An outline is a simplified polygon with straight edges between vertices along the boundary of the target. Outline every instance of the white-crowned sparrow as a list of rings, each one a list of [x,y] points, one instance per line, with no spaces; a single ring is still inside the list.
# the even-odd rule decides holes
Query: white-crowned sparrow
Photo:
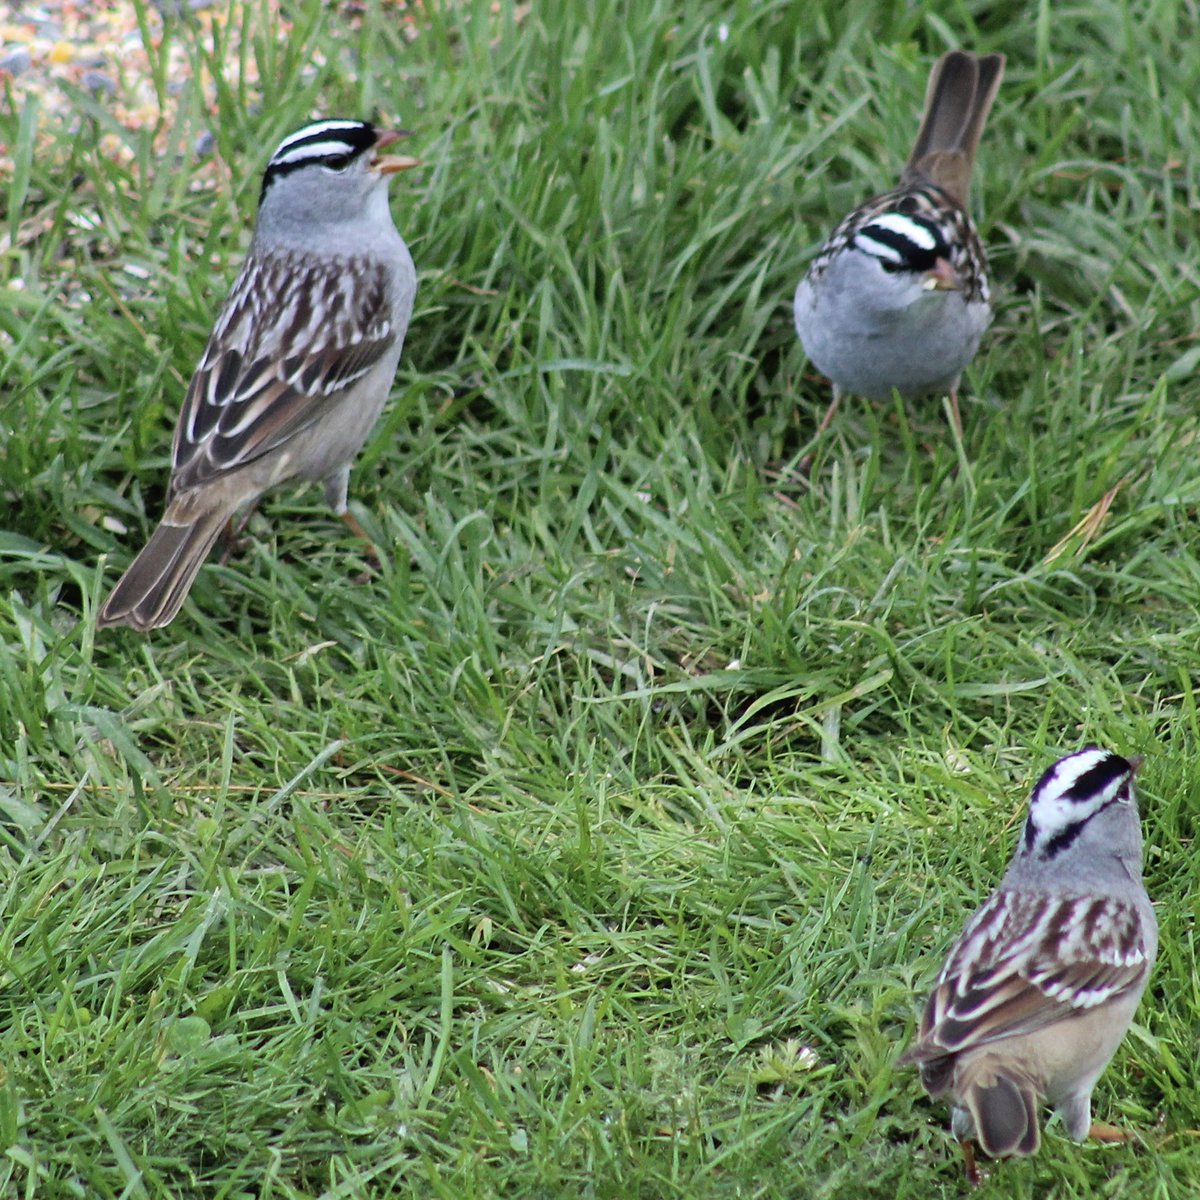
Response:
[[[836,228],[814,260],[794,296],[794,323],[808,359],[833,383],[833,399],[818,429],[818,437],[829,426],[843,392],[883,400],[896,390],[906,397],[948,391],[956,426],[961,433],[957,394],[960,375],[974,356],[992,316],[985,253],[966,209],[977,144],[1004,72],[1005,57],[952,51],[936,62],[929,80],[924,117],[898,188],[856,207]]]
[[[1157,922],[1142,880],[1142,837],[1132,778],[1141,760],[1090,747],[1060,759],[1040,778],[1031,795],[1028,815],[1016,853],[998,889],[974,915],[951,950],[923,1011],[918,1038],[899,1061],[918,1065],[924,1087],[931,1095],[951,1098],[951,1128],[963,1146],[971,1179],[977,1179],[970,1139],[974,1136],[989,1155],[1033,1154],[1039,1146],[1038,1105],[1044,1101],[1058,1111],[1070,1138],[1120,1136],[1110,1126],[1091,1127],[1090,1092],[1123,1038],[1148,979],[1157,951]]]
[[[361,534],[346,505],[350,467],[378,417],[393,379],[414,300],[417,279],[409,251],[393,224],[386,187],[392,174],[420,164],[415,159],[384,153],[405,131],[383,131],[356,120],[325,120],[308,125],[281,141],[265,170],[251,250],[219,316],[186,395],[175,431],[168,506],[152,537],[115,586],[97,615],[99,627],[126,624],[142,632],[171,622],[218,535],[237,510],[275,486],[290,481],[322,481],[329,506]]]

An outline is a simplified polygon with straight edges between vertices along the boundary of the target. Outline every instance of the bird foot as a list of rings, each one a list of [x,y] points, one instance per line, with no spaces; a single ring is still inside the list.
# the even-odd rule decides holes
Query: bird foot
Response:
[[[790,508],[799,509],[800,504],[789,492],[805,495],[812,490],[807,469],[802,470],[796,467],[767,467],[763,468],[764,477],[776,485],[772,492],[773,497],[780,503]],[[806,462],[811,466],[811,456],[806,456],[806,460],[802,460],[800,466],[804,467]]]
[[[807,484],[810,478],[815,455],[815,451],[809,451],[802,457],[793,469],[791,473],[797,480]]]
[[[219,561],[222,566],[226,565],[233,556],[242,552],[249,539],[242,536],[257,506],[252,501],[240,516],[235,515],[230,518],[220,536],[220,550]]]
[[[1105,1144],[1118,1144],[1130,1141],[1134,1137],[1133,1133],[1116,1126],[1102,1122],[1091,1122],[1088,1134],[1089,1138]]]

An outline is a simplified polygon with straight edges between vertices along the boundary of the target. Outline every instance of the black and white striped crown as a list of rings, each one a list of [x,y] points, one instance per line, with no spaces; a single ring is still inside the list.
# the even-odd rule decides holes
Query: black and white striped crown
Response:
[[[1132,799],[1132,779],[1141,759],[1130,760],[1108,750],[1090,746],[1059,760],[1044,773],[1032,790],[1024,837],[1026,851],[1039,847],[1047,857],[1052,857],[1069,846],[1092,818],[1111,805]]]
[[[946,232],[940,224],[929,216],[897,212],[886,212],[875,216],[854,233],[850,243],[877,258],[885,271],[907,271],[923,273],[933,270],[939,259],[948,259],[950,255]]]
[[[340,170],[358,156],[374,147],[380,132],[372,125],[362,121],[342,119],[330,119],[310,124],[284,138],[271,157],[263,177],[262,195],[265,195],[270,185],[283,176],[304,167],[319,165]]]
[[[939,263],[951,263],[963,298],[966,302],[989,301],[986,273],[986,255],[967,212],[944,191],[932,183],[907,182],[892,191],[875,197],[846,215],[814,259],[808,277],[816,284],[832,262],[848,249],[870,256],[889,274],[927,276],[939,269]]]

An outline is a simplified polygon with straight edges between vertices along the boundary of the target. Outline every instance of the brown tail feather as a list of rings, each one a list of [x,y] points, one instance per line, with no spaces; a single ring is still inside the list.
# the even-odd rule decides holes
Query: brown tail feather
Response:
[[[231,514],[221,506],[201,513],[190,523],[173,523],[170,508],[146,545],[123,575],[105,601],[97,617],[97,627],[102,628],[125,624],[140,632],[164,626],[176,616],[213,544]]]
[[[1000,1157],[1014,1154],[1031,1155],[1037,1151],[1040,1139],[1037,1092],[1031,1080],[1016,1072],[993,1067],[990,1071],[985,1068],[973,1073],[975,1077],[963,1088],[962,1099],[972,1118],[979,1143],[989,1156]]]
[[[970,182],[978,143],[1002,78],[1005,64],[1005,56],[997,54],[978,56],[961,51],[950,51],[940,59],[931,73],[927,90],[924,117],[906,168],[905,177],[925,176],[943,188],[965,207],[968,201]]]

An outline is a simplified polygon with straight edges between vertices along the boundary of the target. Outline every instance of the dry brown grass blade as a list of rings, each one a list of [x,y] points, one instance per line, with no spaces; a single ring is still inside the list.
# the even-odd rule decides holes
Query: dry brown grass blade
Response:
[[[1043,560],[1043,565],[1051,565],[1065,553],[1075,539],[1079,539],[1073,551],[1077,557],[1092,542],[1100,531],[1114,500],[1130,479],[1128,475],[1123,477],[1098,500],[1084,515],[1069,532],[1052,547]]]

